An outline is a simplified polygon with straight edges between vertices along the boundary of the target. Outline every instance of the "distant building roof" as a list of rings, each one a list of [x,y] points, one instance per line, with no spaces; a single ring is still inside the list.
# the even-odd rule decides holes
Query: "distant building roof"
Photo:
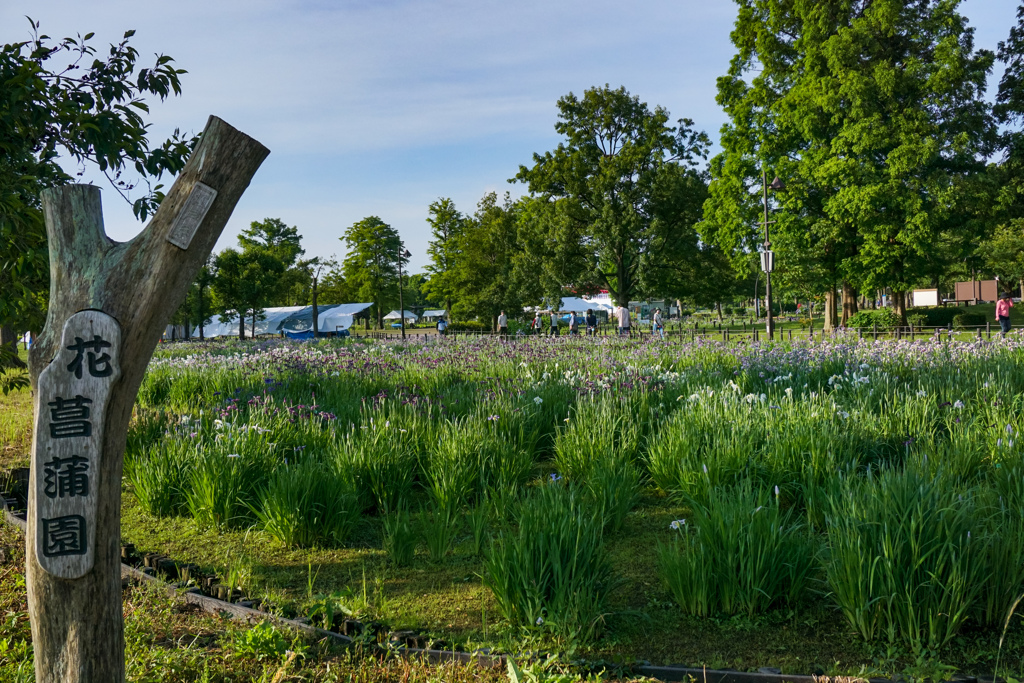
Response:
[[[395,320],[402,318],[402,316],[398,310],[394,310],[389,313],[385,315],[383,319],[388,320],[394,319]],[[404,317],[407,319],[417,320],[419,318],[415,314],[410,311],[406,310],[404,312]]]
[[[424,310],[421,317],[444,317],[446,314],[446,310],[441,309]]]

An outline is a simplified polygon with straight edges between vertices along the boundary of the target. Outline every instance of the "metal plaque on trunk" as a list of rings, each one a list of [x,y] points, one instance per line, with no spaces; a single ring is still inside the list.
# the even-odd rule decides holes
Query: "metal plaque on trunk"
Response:
[[[114,318],[102,312],[89,310],[74,314],[65,323],[58,353],[52,362],[40,373],[36,401],[35,443],[32,454],[29,533],[34,539],[38,562],[46,572],[65,579],[81,578],[92,568],[94,562],[97,507],[106,410],[111,388],[120,376],[119,358],[121,339],[120,327]]]
[[[167,241],[183,250],[187,250],[197,230],[213,203],[217,195],[216,190],[202,183],[197,182],[193,187],[189,195],[174,221],[167,237]]]

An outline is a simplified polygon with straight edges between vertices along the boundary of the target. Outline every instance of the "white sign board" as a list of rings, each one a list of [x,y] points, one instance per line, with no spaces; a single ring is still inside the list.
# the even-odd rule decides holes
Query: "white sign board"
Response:
[[[106,410],[111,388],[120,376],[119,357],[121,341],[120,327],[113,317],[98,311],[89,310],[74,314],[65,323],[58,354],[39,376],[34,444],[31,471],[34,500],[33,517],[36,554],[40,565],[46,572],[65,579],[81,578],[93,567],[94,559],[97,500]]]
[[[913,307],[933,307],[939,305],[938,289],[919,289],[913,291]]]

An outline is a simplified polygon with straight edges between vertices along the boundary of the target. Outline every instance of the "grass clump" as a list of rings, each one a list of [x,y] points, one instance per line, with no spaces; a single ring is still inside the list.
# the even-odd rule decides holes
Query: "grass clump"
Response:
[[[938,651],[956,635],[971,612],[975,600],[986,580],[983,529],[977,522],[971,493],[954,493],[943,475],[926,475],[914,467],[902,471],[884,470],[846,488],[828,517],[829,560],[826,564],[827,583],[840,609],[855,631],[868,642],[880,638],[891,644],[909,647],[915,654]]]
[[[817,565],[817,543],[794,514],[781,508],[777,497],[758,491],[748,481],[736,487],[710,489],[706,503],[692,502],[692,518],[673,521],[671,527],[679,532],[673,543],[660,545],[658,551],[661,576],[676,602],[685,612],[699,616],[709,616],[717,613],[757,615],[783,603],[794,604],[808,593]]]
[[[384,523],[383,548],[394,565],[400,567],[407,566],[411,564],[415,554],[416,536],[407,511],[402,509],[385,516]]]
[[[491,589],[502,613],[518,630],[549,635],[565,644],[583,644],[591,641],[601,632],[605,616],[609,613],[608,596],[616,582],[604,549],[601,520],[589,510],[582,497],[575,489],[555,483],[540,486],[522,501],[517,511],[515,528],[500,532],[493,542],[486,556],[483,571],[483,581]]]
[[[358,494],[350,478],[344,473],[316,462],[310,461],[285,466],[278,469],[270,478],[260,497],[260,504],[253,511],[260,525],[273,537],[290,547],[337,546],[346,541],[360,518]]]

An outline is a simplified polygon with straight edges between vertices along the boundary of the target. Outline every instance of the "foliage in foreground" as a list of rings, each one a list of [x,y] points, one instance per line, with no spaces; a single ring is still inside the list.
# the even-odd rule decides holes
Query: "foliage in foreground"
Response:
[[[782,511],[777,494],[772,501],[768,494],[754,490],[749,481],[735,488],[715,488],[709,494],[707,503],[693,502],[691,519],[676,520],[671,525],[680,533],[673,543],[659,546],[660,572],[676,601],[684,611],[700,616],[745,613],[751,617],[782,603],[794,605],[806,595],[817,568],[817,541],[791,511]]]
[[[355,491],[358,507],[356,547],[377,552],[383,565],[448,577],[478,562],[506,620],[518,633],[600,648],[600,634],[636,631],[621,618],[605,629],[603,615],[622,610],[619,594],[596,582],[563,580],[581,592],[562,599],[536,581],[555,565],[505,559],[524,568],[519,576],[488,569],[501,554],[528,559],[542,556],[538,539],[569,538],[560,515],[510,515],[540,487],[570,491],[597,530],[584,554],[598,575],[613,546],[635,531],[637,501],[646,520],[669,514],[687,519],[685,535],[665,530],[669,517],[633,553],[638,581],[657,579],[662,538],[661,572],[682,611],[717,619],[722,614],[768,620],[783,605],[799,614],[843,606],[843,593],[870,586],[870,614],[844,613],[867,645],[928,658],[957,646],[951,636],[997,633],[1023,587],[1018,534],[1024,497],[1024,445],[1016,438],[1024,383],[1021,340],[962,343],[872,343],[851,337],[825,343],[761,346],[604,339],[531,339],[517,344],[485,340],[366,344],[356,341],[306,344],[210,345],[197,357],[176,346],[154,362],[141,393],[142,409],[131,438],[126,472],[141,502],[155,513],[187,516],[223,532],[257,525],[286,543],[325,549],[349,543],[340,536],[314,538],[287,531],[298,522],[316,528],[318,506],[270,484],[291,471],[332,472],[342,478],[324,491]],[[885,512],[883,482],[916,468],[928,473],[943,500],[964,505],[979,588],[959,589],[953,574],[943,579],[952,592],[941,599],[899,562],[873,562],[840,571],[844,526],[829,521],[845,502],[862,494],[864,519],[915,519],[913,511]],[[886,557],[898,538],[926,541],[893,526],[887,534],[859,532],[864,557]],[[160,465],[165,451],[183,459],[178,468]],[[259,514],[273,507],[287,525]],[[644,607],[631,593],[627,612]],[[444,623],[419,616],[448,636]],[[167,486],[145,483],[150,475]]]
[[[604,551],[601,521],[574,490],[557,482],[542,485],[523,500],[516,515],[517,529],[499,533],[487,555],[484,567],[484,581],[493,591],[503,615],[515,626],[527,632],[548,633],[569,644],[590,642],[601,631],[608,612],[608,595],[616,583]]]

